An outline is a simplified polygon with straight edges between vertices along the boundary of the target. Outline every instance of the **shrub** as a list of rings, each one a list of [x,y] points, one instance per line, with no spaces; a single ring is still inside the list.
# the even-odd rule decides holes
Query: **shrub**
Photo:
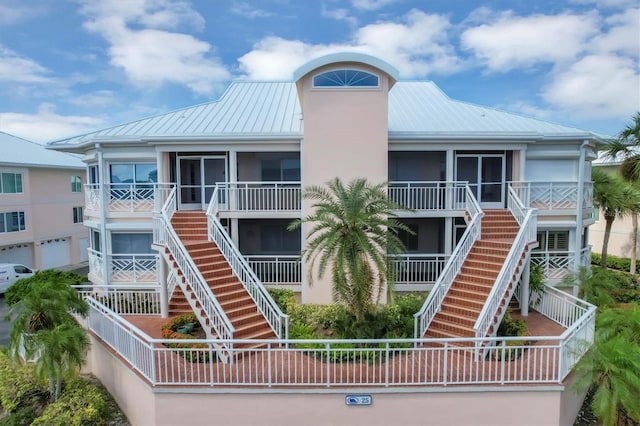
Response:
[[[188,362],[199,363],[205,363],[211,361],[211,348],[209,344],[201,343],[175,342],[177,343],[164,343],[164,346],[171,348],[186,349],[180,352],[178,353],[185,358]],[[181,327],[187,324],[195,324],[199,327],[199,322],[194,313],[187,313],[176,317],[164,324],[161,328],[161,334],[164,339],[187,340],[191,340],[195,339],[194,335],[182,333],[178,331]],[[218,357],[214,357],[215,362]]]
[[[32,424],[33,426],[48,425],[68,425],[73,426],[100,425],[104,424],[104,419],[106,412],[106,404],[103,396],[98,388],[87,380],[79,377],[76,377],[67,383],[64,391],[59,399],[47,406],[41,416],[36,419]]]
[[[628,272],[630,269],[630,259],[608,254],[607,257],[607,268]],[[591,253],[591,264],[599,266],[601,261],[601,255],[597,253]]]
[[[48,395],[47,389],[45,383],[38,380],[34,373],[34,367],[31,363],[23,365],[18,363],[13,362],[5,352],[0,352],[0,403],[5,411],[12,412],[22,406],[26,405],[30,398],[34,396],[40,396],[44,397]]]
[[[40,285],[47,282],[62,282],[68,285],[79,285],[87,281],[87,278],[72,271],[63,271],[52,269],[41,271],[36,272],[33,276],[19,280],[6,291],[5,296],[5,302],[8,306],[12,306],[28,294],[33,286]]]
[[[285,314],[289,314],[292,309],[296,304],[295,294],[292,290],[286,289],[269,289],[268,291],[276,303]]]

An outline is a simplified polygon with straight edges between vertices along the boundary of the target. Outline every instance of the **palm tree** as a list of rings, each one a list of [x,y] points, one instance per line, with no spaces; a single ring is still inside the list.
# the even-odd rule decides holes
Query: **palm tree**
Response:
[[[621,165],[620,172],[624,179],[630,182],[640,183],[640,154],[636,148],[640,145],[640,112],[635,114],[631,124],[621,131],[617,139],[610,142],[607,150],[609,157],[616,158],[622,153],[624,159]],[[632,212],[632,248],[630,258],[630,272],[635,274],[636,270],[638,237],[638,216],[637,212]]]
[[[298,229],[304,222],[312,224],[306,249],[302,252],[302,258],[309,261],[309,282],[313,282],[311,274],[318,261],[318,277],[322,278],[329,267],[331,268],[334,300],[344,303],[349,306],[357,321],[361,321],[374,303],[378,303],[385,284],[388,289],[393,281],[393,271],[388,262],[388,254],[399,254],[405,251],[405,247],[396,233],[401,230],[412,234],[411,230],[396,219],[393,211],[401,208],[388,199],[385,184],[371,185],[363,178],[355,179],[345,186],[338,177],[327,183],[327,187],[311,186],[305,190],[304,197],[313,201],[313,213],[300,220],[292,222],[289,226],[289,230]]]
[[[640,308],[637,304],[627,309],[620,308],[606,309],[600,312],[596,319],[596,332],[593,345],[581,360],[577,364],[574,372],[577,378],[576,389],[583,391],[590,388],[594,390],[592,398],[592,407],[594,414],[600,418],[606,426],[624,424],[623,419],[629,418],[636,422],[640,422],[640,406],[637,399],[640,394],[640,326]]]
[[[578,297],[601,308],[609,307],[615,305],[616,301],[611,292],[617,288],[616,283],[610,272],[605,269],[600,269],[585,267],[580,267],[578,271],[567,274],[562,280],[563,285],[572,285],[578,287]]]
[[[79,293],[67,284],[62,277],[54,277],[48,281],[30,287],[20,300],[12,305],[7,318],[15,317],[10,333],[9,349],[12,356],[18,358],[23,347],[26,359],[38,358],[36,362],[36,372],[44,379],[49,380],[51,395],[55,400],[59,395],[61,379],[70,371],[74,370],[84,362],[84,354],[88,348],[88,341],[85,330],[79,325],[72,314],[87,317],[88,306]]]
[[[640,193],[634,186],[623,180],[620,176],[608,174],[600,169],[595,168],[592,172],[592,178],[594,185],[594,204],[598,207],[604,209],[605,223],[605,231],[601,256],[601,265],[604,269],[606,265],[608,247],[612,226],[616,218],[634,212],[640,211]]]

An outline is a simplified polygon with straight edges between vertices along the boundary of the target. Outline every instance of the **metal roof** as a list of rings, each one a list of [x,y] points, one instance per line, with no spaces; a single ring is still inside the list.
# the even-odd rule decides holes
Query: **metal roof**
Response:
[[[61,168],[84,169],[85,165],[80,158],[70,154],[50,150],[44,146],[0,131],[0,166],[40,167],[45,168]]]
[[[198,140],[238,140],[301,139],[303,135],[303,122],[295,82],[254,82],[238,81],[231,84],[219,100],[139,120],[91,133],[49,143],[52,148],[67,149],[100,142],[129,142],[169,140],[176,143]],[[548,139],[587,139],[602,140],[601,136],[591,132],[521,115],[450,99],[432,81],[400,81],[395,84],[389,93],[389,139],[420,139],[431,140],[454,139],[510,139],[515,140]]]
[[[345,62],[358,62],[366,64],[379,69],[385,72],[395,80],[397,80],[399,73],[397,69],[386,62],[376,57],[362,53],[350,52],[339,52],[319,57],[314,59],[299,67],[293,74],[293,80],[297,81],[308,73],[322,66],[334,63]]]

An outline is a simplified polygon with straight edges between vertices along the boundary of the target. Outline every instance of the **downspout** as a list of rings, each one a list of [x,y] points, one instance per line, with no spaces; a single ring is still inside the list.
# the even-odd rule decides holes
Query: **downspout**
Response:
[[[578,183],[576,217],[576,224],[574,242],[574,272],[578,273],[581,267],[582,237],[584,202],[584,184],[585,168],[586,148],[589,142],[588,140],[584,140],[580,147],[580,151],[578,175]],[[579,291],[579,287],[577,283],[574,283],[573,290],[573,295],[577,297]]]
[[[98,174],[100,182],[99,188],[100,194],[99,193],[100,201],[100,249],[103,258],[102,267],[103,285],[109,285],[110,283],[109,266],[106,243],[106,224],[107,216],[106,212],[107,206],[107,194],[104,187],[107,185],[104,164],[104,156],[100,143],[96,143],[95,146],[97,152],[98,166]]]

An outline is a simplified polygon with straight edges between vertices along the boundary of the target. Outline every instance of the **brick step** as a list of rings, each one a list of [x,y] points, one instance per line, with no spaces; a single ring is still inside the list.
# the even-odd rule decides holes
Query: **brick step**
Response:
[[[228,299],[222,300],[218,299],[219,303],[224,311],[227,312],[235,308],[254,307],[256,306],[255,303],[248,293],[245,292],[245,294],[232,299]]]
[[[466,260],[480,261],[483,262],[497,263],[502,265],[504,263],[506,255],[499,254],[487,253],[482,252],[474,247],[468,255]]]
[[[222,276],[217,276],[209,277],[205,276],[205,279],[210,288],[216,290],[219,286],[223,286],[227,284],[239,283],[238,278],[234,275],[224,275]],[[212,274],[216,272],[209,272],[206,274]]]
[[[466,328],[473,328],[477,319],[472,317],[463,316],[452,312],[444,311],[446,310],[441,310],[437,315],[443,320],[452,323],[458,324]]]
[[[220,283],[215,286],[210,286],[211,290],[214,294],[223,294],[240,289],[244,289],[244,287],[240,281],[236,280],[232,282],[224,283]]]
[[[226,314],[229,318],[233,317],[246,315],[257,311],[256,305],[252,303],[253,304],[246,304],[231,308],[224,308]]]
[[[452,333],[454,337],[474,337],[475,333],[472,327],[466,327],[459,324],[447,321],[440,318],[436,315],[429,328],[430,330],[435,331],[439,331],[443,332]]]
[[[512,243],[516,235],[511,233],[505,232],[493,232],[489,233],[482,231],[481,235],[480,240],[495,241],[502,241]]]
[[[235,327],[234,337],[241,339],[248,338],[244,336],[256,334],[258,332],[263,332],[267,330],[267,329],[272,332],[272,330],[263,317],[258,321],[252,322]]]
[[[485,285],[489,286],[493,286],[495,282],[495,278],[481,276],[477,276],[467,272],[468,273],[461,272],[455,277],[455,282],[459,282]]]
[[[176,232],[182,241],[183,240],[194,239],[193,237],[202,237],[202,239],[207,239],[207,230],[205,229],[194,228],[194,229],[188,228],[190,229],[186,229],[176,230]]]
[[[476,241],[472,249],[472,251],[480,250],[481,253],[496,254],[500,254],[504,252],[507,255],[510,250],[513,242],[502,241],[494,240],[481,239]],[[493,252],[488,252],[484,250],[493,250]]]
[[[504,262],[494,262],[483,260],[477,259],[479,260],[467,258],[463,264],[471,268],[482,268],[487,269],[493,271],[498,271],[498,272],[502,269]]]
[[[484,292],[477,292],[472,290],[461,288],[454,286],[448,291],[447,296],[455,297],[465,299],[473,300],[482,302],[482,305],[486,301],[490,291]]]
[[[471,299],[464,297],[447,294],[443,300],[443,303],[451,304],[471,309],[476,309],[479,311],[481,311],[484,305],[484,300],[482,301],[474,299]]]
[[[255,323],[259,322],[266,323],[263,315],[255,309],[253,313],[246,314],[238,316],[231,316],[227,314],[231,322],[236,330],[240,327],[251,323]]]
[[[238,299],[241,297],[247,297],[253,302],[245,288],[241,286],[232,290],[228,290],[221,294],[216,290],[214,292],[215,296],[221,304],[230,301]]]
[[[241,333],[239,336],[236,332],[234,335],[235,338],[240,339],[275,339],[277,337],[271,328],[267,325],[264,329],[251,332],[252,333]],[[248,347],[260,347],[265,346],[260,344],[238,344],[233,347],[243,348]]]
[[[206,226],[208,221],[206,216],[180,216],[172,218],[171,223],[173,226],[187,224],[193,224],[202,226]]]
[[[449,303],[444,301],[441,306],[441,313],[444,312],[450,313],[469,318],[473,318],[475,322],[481,311],[481,309],[472,308]]]
[[[499,275],[499,270],[489,270],[482,267],[474,267],[467,265],[467,262],[464,262],[461,268],[460,273],[474,277],[481,277],[490,278],[494,280]]]
[[[484,293],[488,294],[491,290],[493,288],[493,284],[481,283],[470,281],[464,281],[457,278],[454,284],[455,288],[464,289],[480,293]]]
[[[199,270],[203,273],[211,271],[229,271],[229,273],[233,273],[226,259],[219,260],[201,259],[198,261],[194,260]]]
[[[190,241],[186,242],[182,241],[185,247],[190,253],[194,250],[205,249],[214,249],[219,251],[219,250],[215,244],[207,240],[206,241],[202,240],[203,241]],[[205,238],[206,240],[206,235]]]

